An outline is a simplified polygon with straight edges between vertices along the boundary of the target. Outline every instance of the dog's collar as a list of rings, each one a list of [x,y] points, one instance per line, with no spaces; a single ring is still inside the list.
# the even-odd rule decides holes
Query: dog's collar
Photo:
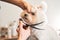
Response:
[[[34,24],[28,24],[23,22],[25,25],[25,27],[29,27],[40,30],[44,30],[45,29],[41,29],[34,26],[36,26],[41,24],[45,21],[42,21],[42,22]],[[20,17],[19,21],[23,21]]]

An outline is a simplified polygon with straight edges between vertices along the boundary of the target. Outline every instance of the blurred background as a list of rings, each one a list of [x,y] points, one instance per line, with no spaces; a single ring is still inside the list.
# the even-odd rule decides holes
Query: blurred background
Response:
[[[1,31],[2,29],[7,30],[6,28],[8,28],[9,27],[9,29],[11,29],[11,26],[15,26],[13,27],[15,31],[16,28],[14,28],[14,27],[16,27],[18,23],[17,21],[18,21],[18,18],[20,17],[20,13],[21,13],[22,9],[14,5],[10,4],[9,3],[3,2],[0,1],[0,28],[2,28],[2,29],[0,29]],[[48,9],[46,14],[48,19],[48,25],[50,25],[57,33],[60,38],[60,0],[44,0],[44,1],[46,1],[47,4],[48,5]],[[27,2],[29,2],[31,5],[39,5],[40,2],[42,2],[43,0],[27,0]],[[9,30],[10,33],[11,31],[13,32],[12,30]],[[13,33],[14,36],[17,36]],[[1,34],[1,32],[0,33]],[[5,29],[4,28],[5,28]],[[7,32],[6,32],[7,33]],[[3,34],[2,35],[3,35]],[[0,36],[1,36],[1,35]]]

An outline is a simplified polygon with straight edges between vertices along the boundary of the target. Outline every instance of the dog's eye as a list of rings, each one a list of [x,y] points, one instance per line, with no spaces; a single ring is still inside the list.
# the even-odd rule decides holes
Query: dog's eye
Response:
[[[31,14],[34,15],[36,14],[32,12]]]

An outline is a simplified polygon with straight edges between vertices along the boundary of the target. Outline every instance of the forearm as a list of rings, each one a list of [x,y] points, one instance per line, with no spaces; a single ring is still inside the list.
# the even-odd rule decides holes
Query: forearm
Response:
[[[27,7],[27,3],[25,1],[21,0],[0,0],[2,1],[10,3],[18,6],[24,10],[28,9],[27,8],[26,5]]]

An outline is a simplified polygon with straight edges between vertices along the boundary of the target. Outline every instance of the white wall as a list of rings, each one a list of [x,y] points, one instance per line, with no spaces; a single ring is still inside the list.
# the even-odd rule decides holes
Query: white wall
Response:
[[[10,24],[8,23],[14,20],[17,20],[19,16],[19,14],[21,11],[22,10],[18,7],[7,3],[1,2],[0,1],[1,6],[0,13],[0,26],[4,26],[8,24]],[[48,16],[48,24],[51,26],[59,33],[59,31],[58,31],[60,28],[60,0],[46,0],[46,1],[48,5],[47,18]],[[27,0],[30,4],[35,5],[39,5],[39,3],[43,0]]]
[[[14,21],[18,20],[20,12],[22,11],[20,8],[14,5],[3,2],[0,1],[1,6],[0,13],[0,26],[4,26]]]
[[[54,28],[57,32],[58,33],[60,32],[57,30],[60,30],[60,0],[47,0],[48,8],[47,14],[49,23],[48,24]]]

